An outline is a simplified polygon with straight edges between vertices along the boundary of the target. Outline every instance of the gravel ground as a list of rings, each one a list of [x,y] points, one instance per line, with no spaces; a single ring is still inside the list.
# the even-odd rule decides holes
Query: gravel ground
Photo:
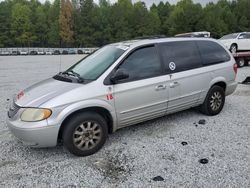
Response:
[[[59,71],[60,56],[29,56],[25,57],[0,57],[0,150],[0,187],[129,187],[226,187],[235,187],[239,188],[250,187],[250,112],[250,85],[239,85],[235,93],[227,98],[224,109],[218,116],[210,117],[201,114],[193,109],[178,113],[134,126],[124,128],[109,136],[104,148],[92,156],[80,158],[71,155],[61,146],[45,149],[34,149],[26,147],[16,140],[7,129],[5,121],[9,100],[14,93],[34,83],[51,76]],[[82,57],[77,55],[72,56],[68,55],[61,58],[62,62],[61,66],[63,70]],[[238,80],[242,81],[245,75],[250,76],[250,66],[238,70]],[[200,159],[208,159],[203,161],[208,163],[204,164],[200,163]]]

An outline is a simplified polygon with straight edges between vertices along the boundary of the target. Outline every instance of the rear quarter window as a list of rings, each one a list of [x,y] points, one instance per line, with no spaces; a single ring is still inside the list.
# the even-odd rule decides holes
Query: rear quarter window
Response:
[[[202,66],[202,62],[198,48],[194,41],[174,41],[176,42],[171,42],[163,43],[159,44],[161,58],[168,73],[174,73],[188,70],[198,68]],[[175,67],[172,66],[174,63]]]
[[[231,59],[229,54],[228,54],[224,48],[215,42],[211,41],[196,41],[198,47],[202,58],[202,61],[203,65],[212,65],[214,64],[226,62],[230,60]]]

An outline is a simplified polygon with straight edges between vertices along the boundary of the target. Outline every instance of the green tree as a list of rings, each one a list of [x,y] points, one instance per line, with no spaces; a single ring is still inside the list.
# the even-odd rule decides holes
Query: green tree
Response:
[[[169,28],[169,33],[173,35],[175,34],[189,32],[196,31],[197,26],[202,16],[202,8],[200,4],[195,4],[191,1],[193,0],[183,0],[179,2],[178,2],[176,6],[174,8],[169,17],[168,23],[167,24]]]
[[[11,4],[9,2],[5,1],[1,2],[0,3],[0,24],[1,22],[0,29],[0,47],[4,47],[13,46],[14,44],[14,42],[10,36],[11,36],[10,29],[11,31]]]
[[[47,36],[48,30],[48,25],[46,13],[46,8],[43,6],[38,6],[36,10],[36,19],[37,23],[33,26],[35,26],[36,41],[35,45],[38,46],[46,46],[48,39],[48,34]]]
[[[11,21],[11,28],[12,34],[14,37],[17,43],[16,44],[26,45],[30,46],[31,42],[33,42],[33,36],[30,30],[31,30],[31,19],[30,21],[31,12],[30,8],[26,5],[23,5],[19,3],[18,3],[16,4],[15,4],[12,10]]]
[[[48,36],[48,44],[52,47],[58,47],[62,46],[60,44],[59,27],[59,24],[58,19],[59,21],[60,5],[60,0],[55,0],[51,7],[47,12],[48,16],[48,23],[49,27]]]

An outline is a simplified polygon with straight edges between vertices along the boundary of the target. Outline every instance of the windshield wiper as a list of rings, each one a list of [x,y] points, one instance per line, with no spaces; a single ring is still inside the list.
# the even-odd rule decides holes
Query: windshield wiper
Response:
[[[72,70],[68,71],[62,72],[62,74],[65,74],[69,76],[73,76],[77,78],[79,83],[83,83],[84,81],[84,79],[80,76],[81,75],[77,73]]]

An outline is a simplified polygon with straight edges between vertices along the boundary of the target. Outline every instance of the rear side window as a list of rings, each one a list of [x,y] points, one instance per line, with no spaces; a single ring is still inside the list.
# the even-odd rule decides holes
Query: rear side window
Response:
[[[202,66],[201,59],[197,46],[194,41],[178,41],[176,42],[171,42],[163,43],[159,44],[160,49],[160,53],[165,67],[168,71],[168,73],[172,73],[184,71],[192,69],[201,67]]]
[[[229,55],[225,50],[223,47],[216,43],[211,41],[198,41],[196,42],[200,51],[203,62],[203,65],[211,65],[213,64],[222,63],[230,60],[230,56]]]

